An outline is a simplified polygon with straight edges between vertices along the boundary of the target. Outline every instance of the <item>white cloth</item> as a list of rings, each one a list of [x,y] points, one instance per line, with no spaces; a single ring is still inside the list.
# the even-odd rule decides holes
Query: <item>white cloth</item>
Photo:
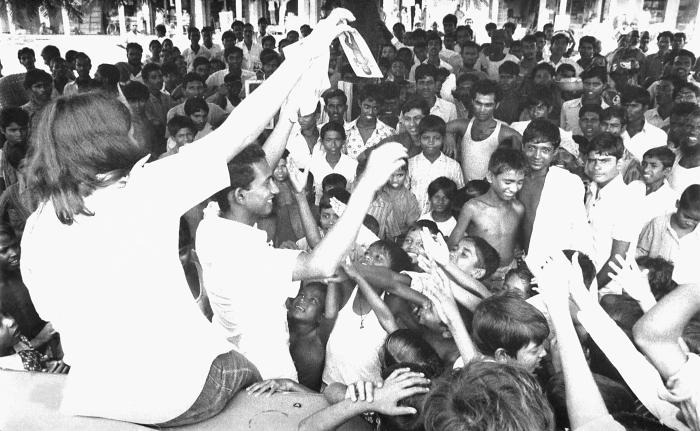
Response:
[[[427,212],[420,216],[419,220],[427,220],[435,222],[439,229],[441,233],[445,236],[449,236],[452,232],[456,226],[457,221],[453,216],[446,220],[441,222],[436,221],[432,216],[432,212]]]
[[[579,150],[578,145],[573,139],[573,134],[569,131],[559,128],[561,141],[559,145],[571,154],[577,157],[579,156]],[[530,124],[531,120],[527,120],[525,121],[519,121],[511,123],[510,127],[516,131],[522,136],[526,128]]]
[[[326,359],[322,379],[325,384],[336,382],[348,385],[360,381],[381,382],[381,367],[379,359],[379,354],[387,334],[379,322],[375,313],[371,310],[364,316],[357,315],[352,308],[358,290],[356,288],[345,305],[339,312],[334,326],[326,346]]]
[[[430,211],[430,206],[427,189],[430,183],[434,180],[440,177],[446,177],[452,180],[457,184],[457,188],[462,188],[464,184],[463,174],[460,165],[453,159],[448,157],[443,153],[432,163],[421,153],[409,159],[408,166],[409,189],[413,192],[416,197],[421,208],[422,213],[426,213]]]
[[[310,165],[313,152],[320,148],[320,135],[312,150],[309,150],[308,144],[305,138],[301,133],[301,129],[298,123],[294,123],[288,139],[287,141],[286,148],[289,152],[289,158],[291,158],[299,169],[307,169]]]
[[[680,194],[670,186],[669,182],[665,180],[663,185],[657,190],[647,195],[646,192],[641,201],[639,212],[639,230],[651,220],[661,215],[669,214],[675,212],[676,208],[675,204],[680,197]],[[629,184],[630,187],[639,187],[646,191],[646,186],[642,181],[636,180]]]
[[[325,153],[318,151],[314,151],[309,166],[309,170],[314,179],[314,186],[316,198],[317,205],[323,192],[322,187],[322,182],[325,177],[332,173],[337,173],[344,176],[347,181],[349,190],[353,181],[354,183],[358,162],[346,155],[341,153],[340,159],[333,168],[327,161]]]
[[[256,65],[260,67],[260,54],[262,50],[262,46],[253,40],[251,44],[251,48],[249,50],[244,41],[240,41],[235,45],[242,49],[244,58],[242,66],[243,69],[251,70],[255,70]]]
[[[613,239],[633,243],[636,227],[637,212],[643,197],[639,189],[631,188],[625,184],[620,174],[601,189],[594,182],[589,185],[590,196],[586,195],[586,205],[588,220],[593,236],[593,251],[590,257],[599,271],[610,256]]]
[[[203,269],[204,283],[214,315],[212,323],[217,330],[257,367],[263,379],[286,378],[297,380],[297,374],[289,350],[289,333],[287,325],[285,302],[286,298],[295,296],[298,288],[291,280],[299,250],[274,249],[267,242],[266,231],[211,214],[206,213],[197,230],[196,241],[196,251]],[[261,263],[268,263],[275,270],[261,271]]]
[[[683,167],[678,163],[679,159],[677,159],[673,167],[669,179],[670,186],[680,195],[689,186],[693,184],[700,184],[700,166],[692,168],[687,168]]]
[[[488,172],[488,165],[490,158],[493,153],[499,146],[499,137],[502,126],[504,123],[499,120],[495,120],[497,124],[493,132],[489,136],[482,140],[478,141],[472,139],[471,132],[474,121],[472,118],[469,122],[462,139],[462,168],[464,172],[466,181],[485,178]]]
[[[630,137],[628,141],[625,144],[626,149],[639,161],[641,162],[646,151],[653,148],[666,146],[667,142],[667,133],[646,121],[641,131]]]
[[[434,105],[430,110],[430,114],[435,115],[440,117],[447,123],[454,120],[458,118],[455,104],[446,100],[437,97]]]
[[[224,84],[224,77],[230,73],[230,69],[222,69],[212,74],[207,78],[206,83],[207,88],[218,87]],[[254,72],[243,69],[241,71],[241,82],[243,83],[243,87],[242,91],[246,90],[245,89],[245,82],[250,79],[255,79],[256,75]]]
[[[62,409],[65,414],[103,417],[132,422],[150,424],[167,421],[185,412],[199,396],[213,361],[218,355],[230,351],[232,347],[219,337],[197,307],[186,281],[178,255],[178,225],[183,213],[230,183],[225,154],[216,152],[210,141],[189,150],[145,165],[146,158],[137,163],[125,180],[97,190],[84,199],[86,206],[96,215],[76,215],[73,225],[62,224],[57,217],[51,201],[44,202],[28,219],[22,240],[22,276],[42,317],[50,320],[60,333],[66,361],[71,367],[63,397]]]
[[[498,81],[499,77],[498,69],[504,62],[509,61],[519,64],[520,60],[515,56],[511,54],[506,54],[502,60],[498,61],[491,61],[488,56],[480,56],[474,66],[474,69],[479,70],[487,74],[488,78],[492,80]]]
[[[528,262],[543,263],[547,257],[562,250],[569,249],[578,250],[590,256],[593,248],[593,237],[587,222],[586,209],[584,205],[584,187],[580,178],[564,169],[553,166],[548,171],[541,194],[535,217],[531,236],[527,252]]]

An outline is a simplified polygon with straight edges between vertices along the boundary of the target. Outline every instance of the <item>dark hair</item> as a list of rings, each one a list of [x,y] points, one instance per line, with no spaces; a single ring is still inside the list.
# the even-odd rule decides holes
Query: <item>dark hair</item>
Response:
[[[415,80],[416,82],[427,77],[431,77],[437,81],[439,73],[437,68],[433,65],[428,63],[418,65],[415,70]]]
[[[652,293],[657,301],[677,287],[676,283],[672,278],[674,267],[674,263],[659,257],[642,256],[636,259],[638,266],[646,268],[648,272],[647,276]]]
[[[527,43],[536,43],[536,38],[534,34],[526,34],[521,40],[521,45]]]
[[[456,86],[459,87],[462,83],[466,82],[470,82],[474,83],[478,82],[481,78],[477,73],[472,72],[468,72],[460,75],[456,80]]]
[[[648,150],[643,154],[643,158],[655,158],[659,160],[662,164],[664,168],[671,168],[675,162],[676,157],[672,150],[665,146],[661,147],[656,147]]]
[[[682,193],[678,202],[679,208],[686,209],[700,210],[700,184],[692,184],[685,189]]]
[[[187,100],[184,105],[184,111],[187,116],[191,115],[199,111],[204,111],[207,115],[209,112],[209,107],[207,102],[201,97],[193,98]]]
[[[429,198],[432,198],[438,191],[442,191],[449,200],[452,200],[457,190],[457,186],[455,182],[449,178],[442,176],[444,177],[439,177],[431,182],[430,183],[427,190]]]
[[[572,73],[575,77],[576,73],[576,70],[573,65],[566,63],[562,63],[564,64],[559,65],[556,70],[556,74],[560,75],[566,73]]]
[[[609,155],[614,157],[619,160],[621,159],[624,153],[624,146],[621,137],[612,134],[607,132],[603,132],[592,139],[587,149],[588,153],[594,152],[603,155]]]
[[[601,111],[600,121],[607,121],[612,118],[616,118],[620,119],[623,126],[627,123],[627,114],[625,109],[621,106],[611,106]]]
[[[602,109],[600,105],[598,104],[587,103],[582,106],[579,110],[578,117],[582,118],[584,114],[589,113],[593,113],[597,114],[599,118],[601,117],[602,113]]]
[[[511,75],[516,77],[519,76],[520,70],[520,66],[516,63],[512,61],[507,60],[502,63],[498,68],[498,74],[506,74]]]
[[[142,69],[141,74],[144,80],[148,80],[150,74],[157,71],[161,71],[161,66],[155,63],[148,63],[144,65]]]
[[[478,279],[484,280],[490,277],[498,269],[500,261],[500,257],[496,249],[492,246],[483,238],[476,236],[468,236],[463,239],[472,242],[475,246],[477,257],[477,264],[480,269],[484,269],[484,274]]]
[[[330,121],[322,127],[319,135],[321,140],[325,139],[324,138],[326,133],[330,131],[334,131],[340,134],[340,135],[343,140],[347,139],[345,129],[343,125],[336,121]]]
[[[42,57],[47,56],[50,60],[56,57],[61,57],[60,51],[59,48],[53,45],[47,45],[42,49],[41,54]]]
[[[639,103],[643,105],[648,107],[650,104],[650,96],[648,92],[641,87],[629,85],[622,88],[620,92],[621,100],[622,104],[635,103]]]
[[[587,43],[591,44],[595,49],[596,43],[596,38],[587,34],[579,39],[579,48],[582,44]]]
[[[167,122],[167,126],[168,132],[173,137],[182,129],[186,128],[190,130],[194,136],[197,132],[197,128],[195,124],[189,117],[181,115],[175,115]]]
[[[642,317],[644,313],[637,301],[631,297],[625,294],[606,294],[600,300],[600,306],[632,341],[632,329],[635,323]]]
[[[333,188],[323,193],[320,199],[319,204],[319,210],[327,209],[332,208],[330,201],[331,201],[331,198],[336,198],[341,202],[347,204],[350,198],[350,193],[345,189],[337,188]]]
[[[341,99],[343,104],[347,105],[347,97],[345,93],[341,90],[339,89],[330,89],[325,91],[322,95],[325,104],[328,104],[330,99],[336,98],[340,98]]]
[[[225,61],[231,54],[237,53],[241,55],[242,57],[243,53],[243,49],[239,47],[234,45],[235,46],[230,46],[224,49],[224,57]]]
[[[145,156],[149,151],[128,137],[131,125],[130,114],[125,105],[114,98],[98,93],[86,93],[56,99],[48,104],[38,115],[37,128],[31,136],[32,154],[27,167],[28,186],[39,200],[51,199],[58,218],[62,223],[70,225],[77,214],[92,215],[83,199],[97,189],[106,185],[104,180],[98,178],[98,174],[115,173],[111,179],[120,174],[124,175],[132,169],[135,163]]]
[[[435,132],[440,133],[440,135],[444,137],[446,133],[446,124],[442,118],[438,116],[430,114],[426,116],[419,122],[418,129],[418,134],[421,135],[427,132]]]
[[[556,75],[556,71],[552,65],[548,63],[538,63],[533,69],[530,76],[532,80],[538,71],[543,70],[549,73],[552,78]]]
[[[382,371],[386,370],[400,363],[412,363],[421,366],[428,371],[425,377],[430,378],[438,376],[442,373],[443,367],[442,361],[431,345],[423,339],[419,333],[410,329],[398,329],[387,336],[379,355]]]
[[[194,72],[189,72],[183,77],[182,82],[182,88],[186,88],[188,83],[196,81],[201,82],[205,86],[205,82],[203,78],[198,74]]]
[[[275,51],[272,49],[267,48],[262,50],[259,57],[261,64],[265,65],[270,63],[274,61],[277,61],[278,65],[281,61],[281,58],[279,54]]]
[[[552,431],[554,427],[553,413],[537,380],[523,368],[515,365],[486,361],[472,361],[463,368],[450,371],[440,378],[435,380],[423,406],[423,414],[425,431],[455,431],[474,430],[529,431],[533,430]]]
[[[590,68],[583,71],[580,76],[581,80],[584,81],[593,78],[597,78],[604,84],[606,84],[608,79],[607,72],[605,67],[599,66],[595,66]]]
[[[200,30],[197,27],[193,26],[189,26],[187,30],[187,35],[189,39],[193,33],[196,33],[201,34]]]
[[[196,68],[202,65],[210,66],[209,65],[209,59],[206,59],[208,58],[202,56],[198,56],[193,60],[192,67],[193,70],[196,70]]]
[[[476,94],[487,95],[493,94],[495,102],[499,102],[502,96],[501,92],[496,82],[491,80],[485,79],[476,82],[471,89],[471,94],[473,99],[476,98]]]
[[[681,91],[685,89],[690,90],[694,93],[696,97],[700,95],[700,89],[694,84],[690,82],[684,81],[686,82],[678,82],[677,85],[674,85],[674,89],[672,95],[674,99],[678,96]]]
[[[405,251],[398,245],[395,242],[386,240],[378,240],[370,245],[370,247],[376,247],[382,250],[388,255],[390,263],[389,269],[397,273],[411,269],[412,265],[411,259]],[[349,199],[349,192],[348,197]]]
[[[175,63],[171,61],[171,62],[162,63],[161,70],[164,76],[170,74],[179,74],[178,68],[176,64]],[[148,66],[147,64],[144,68]]]
[[[22,127],[27,127],[29,124],[29,114],[24,110],[18,107],[5,107],[0,112],[0,128],[4,131],[10,124],[15,123]]]
[[[244,23],[241,21],[237,19],[232,22],[231,27],[232,28],[236,26],[244,27]]]
[[[152,39],[149,43],[149,50],[155,47],[161,48],[162,46],[162,45],[160,41],[156,39]]]
[[[503,24],[503,28],[510,28],[514,31],[517,27],[516,23],[508,21]]]
[[[525,156],[522,151],[506,147],[496,148],[490,158],[488,168],[493,175],[499,175],[507,171],[525,172],[528,168],[529,164]]]
[[[127,101],[131,102],[140,101],[146,102],[149,99],[150,95],[148,88],[143,84],[139,82],[135,81],[128,81],[122,88],[122,92]]]
[[[70,62],[71,60],[68,59],[68,53],[72,52],[74,53],[72,61],[73,60],[84,60],[91,61],[90,57],[85,53],[83,52],[69,51],[66,55],[66,61]]]
[[[109,84],[110,87],[115,87],[119,82],[120,78],[120,74],[119,70],[115,65],[109,64],[100,64],[97,68],[96,73],[98,73],[105,82]]]
[[[534,34],[535,38],[546,38],[546,33],[545,35],[544,31],[536,31]]]
[[[328,187],[335,188],[339,188],[345,190],[347,187],[347,179],[341,174],[336,173],[332,173],[325,176],[322,181],[322,189],[324,190]]]
[[[485,30],[495,30],[498,28],[496,23],[490,22],[485,25]]]
[[[687,57],[691,59],[691,65],[695,65],[696,58],[693,52],[690,51],[685,49],[682,49],[675,53],[675,55],[670,59],[672,63],[673,62],[674,62],[677,57],[683,56]]]
[[[507,293],[484,299],[475,309],[472,323],[474,343],[478,350],[485,355],[493,357],[498,349],[503,348],[510,358],[515,358],[519,350],[533,342],[539,346],[549,335],[549,329],[546,318],[539,310],[519,296]]]
[[[43,70],[39,69],[34,69],[26,72],[24,78],[23,84],[25,89],[30,89],[34,85],[38,83],[53,83],[53,79],[51,75]]]
[[[143,48],[140,44],[134,42],[128,43],[127,42],[126,49],[127,53],[128,51],[133,49],[138,51],[143,52]]]
[[[527,143],[551,143],[555,149],[559,147],[561,142],[561,136],[559,128],[548,120],[542,119],[534,119],[528,124],[523,133],[523,145]]]
[[[672,40],[674,35],[673,34],[672,32],[668,31],[661,31],[657,36],[657,41],[661,39],[659,38],[666,37],[667,37]]]
[[[276,46],[276,39],[273,37],[275,36],[267,35],[261,39],[261,44],[265,44],[267,42],[271,41],[273,42],[273,46]]]
[[[36,57],[35,54],[34,50],[28,47],[24,47],[20,49],[19,49],[17,54],[18,58],[18,59],[23,55],[31,55],[32,57]]]
[[[255,173],[252,165],[258,162],[265,160],[265,153],[261,147],[255,143],[245,148],[228,163],[228,167],[230,182],[230,186],[225,188],[213,195],[213,199],[217,202],[221,211],[228,211],[230,208],[228,197],[229,192],[234,191],[239,188],[248,189],[255,178]]]
[[[417,97],[413,97],[405,101],[401,107],[401,113],[405,114],[406,113],[414,109],[420,109],[424,116],[429,115],[430,111],[430,107],[425,99]]]
[[[554,97],[551,91],[547,86],[540,84],[535,84],[532,90],[527,96],[525,103],[525,107],[533,107],[543,102],[547,107],[552,107],[554,104]]]
[[[384,102],[383,94],[379,85],[371,84],[367,84],[362,88],[357,97],[357,101],[359,105],[364,101],[368,99],[374,100],[376,102],[380,105]]]

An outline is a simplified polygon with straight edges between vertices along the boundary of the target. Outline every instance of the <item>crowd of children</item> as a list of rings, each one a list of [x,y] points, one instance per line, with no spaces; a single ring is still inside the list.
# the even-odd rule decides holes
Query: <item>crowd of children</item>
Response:
[[[93,66],[87,54],[48,46],[40,53],[51,73],[37,68],[34,50],[19,50],[23,89],[0,110],[0,368],[69,374],[62,408],[69,413],[168,427],[200,422],[217,415],[242,388],[254,396],[282,391],[322,392],[330,405],[299,423],[302,430],[331,430],[358,415],[380,430],[700,430],[700,358],[700,63],[685,47],[685,33],[658,33],[658,52],[648,54],[637,30],[620,36],[618,48],[605,56],[594,34],[579,38],[550,26],[514,41],[515,24],[486,25],[490,40],[477,45],[471,28],[446,15],[442,33],[394,26],[376,57],[383,79],[357,78],[337,39],[353,16],[337,7],[314,28],[278,40],[267,33],[264,18],[255,26],[236,20],[215,44],[210,27],[188,29],[189,46],[182,51],[164,36],[151,41],[145,60],[141,44],[128,43],[123,62]]]

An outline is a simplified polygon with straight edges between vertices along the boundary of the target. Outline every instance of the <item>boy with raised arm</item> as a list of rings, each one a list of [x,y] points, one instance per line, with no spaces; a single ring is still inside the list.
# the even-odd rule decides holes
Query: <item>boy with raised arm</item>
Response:
[[[521,223],[525,214],[525,206],[515,197],[523,185],[528,164],[527,160],[521,151],[507,148],[502,148],[495,151],[491,157],[487,179],[491,185],[489,191],[485,194],[467,202],[460,213],[457,225],[449,238],[449,243],[454,246],[458,244],[465,234],[483,238],[497,250],[500,257],[500,267],[491,278],[497,282],[502,281],[505,274],[514,264],[515,251],[518,246],[518,235]]]

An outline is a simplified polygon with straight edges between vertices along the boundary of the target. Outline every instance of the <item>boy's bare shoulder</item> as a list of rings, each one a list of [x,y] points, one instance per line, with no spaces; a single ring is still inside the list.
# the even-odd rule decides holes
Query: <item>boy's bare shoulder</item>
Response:
[[[524,214],[525,211],[525,207],[523,203],[516,199],[515,198],[512,202],[512,208],[516,213],[520,214]]]

